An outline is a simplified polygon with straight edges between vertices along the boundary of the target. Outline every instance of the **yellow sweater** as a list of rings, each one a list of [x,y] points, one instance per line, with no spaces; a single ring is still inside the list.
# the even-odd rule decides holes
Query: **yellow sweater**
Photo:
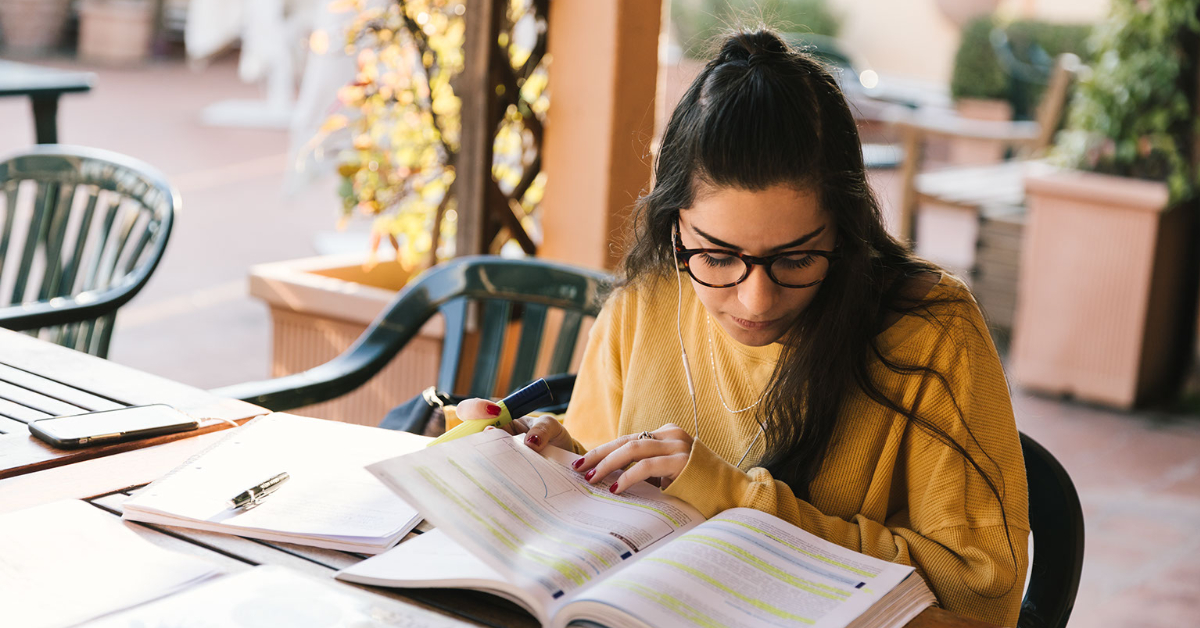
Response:
[[[881,559],[915,566],[948,611],[1009,627],[1016,624],[1027,566],[1028,506],[1024,465],[1007,387],[999,359],[977,307],[963,284],[944,274],[931,293],[966,296],[968,305],[945,305],[944,327],[915,316],[905,316],[879,336],[882,351],[895,361],[931,366],[946,376],[958,405],[978,444],[968,435],[945,388],[927,376],[894,374],[876,361],[871,369],[884,391],[937,424],[967,448],[1000,487],[1007,519],[1007,533],[998,503],[976,471],[956,452],[859,391],[846,402],[821,472],[812,484],[810,501],[798,500],[789,486],[755,465],[764,453],[764,438],[756,439],[755,410],[733,415],[718,400],[717,385],[730,408],[743,409],[761,396],[782,347],[748,347],[735,342],[715,321],[709,326],[706,312],[686,279],[683,290],[682,332],[696,391],[700,433],[683,473],[665,491],[690,503],[708,517],[731,507],[749,507],[771,513],[831,542]],[[674,423],[696,436],[676,328],[676,284],[672,281],[620,291],[609,300],[592,329],[565,421],[579,453],[617,437]],[[740,469],[735,465],[749,446],[750,452]]]

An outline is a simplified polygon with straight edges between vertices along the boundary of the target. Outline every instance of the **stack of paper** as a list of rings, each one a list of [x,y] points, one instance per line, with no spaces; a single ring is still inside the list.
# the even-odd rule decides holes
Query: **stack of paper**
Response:
[[[278,413],[261,417],[231,431],[230,435],[124,502],[125,519],[371,554],[390,548],[421,521],[416,511],[366,471],[364,466],[423,448],[429,439],[412,434]],[[253,509],[231,509],[228,502],[236,495],[285,471],[291,477]]]
[[[113,516],[83,502],[60,501],[10,513],[0,516],[0,625],[27,628],[52,628],[72,625],[170,594],[221,573],[215,566],[202,560],[162,549],[142,539]]]

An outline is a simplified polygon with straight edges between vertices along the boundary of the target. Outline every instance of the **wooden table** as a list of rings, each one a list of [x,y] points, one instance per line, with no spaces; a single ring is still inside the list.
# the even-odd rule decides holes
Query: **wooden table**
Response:
[[[0,479],[0,509],[1,513],[61,499],[82,499],[118,518],[125,500],[134,489],[157,478],[223,436],[214,432],[227,424],[209,419],[200,432],[166,436],[144,442],[68,452],[54,450],[29,436],[21,420],[9,418],[2,424],[10,432],[0,437]],[[0,329],[0,412],[14,412],[14,404],[45,414],[68,409],[101,409],[107,404],[170,403],[195,415],[243,420],[265,411],[243,402],[215,398],[209,393]],[[136,523],[129,525],[139,534],[157,545],[210,560],[232,574],[262,564],[278,565],[330,579],[334,572],[364,559],[362,555],[284,543],[263,541],[174,527]],[[487,595],[454,590],[398,590],[361,586],[366,590],[413,606],[423,623],[438,626],[536,627],[534,618],[510,603]],[[939,609],[927,609],[907,628],[986,628],[986,624],[964,619]],[[407,540],[425,530],[420,526]]]
[[[37,143],[57,143],[57,113],[59,97],[65,93],[90,91],[96,76],[88,72],[74,72],[42,67],[26,64],[0,60],[0,96],[26,96],[30,98],[35,122],[35,135]]]
[[[229,421],[243,421],[268,412],[262,408],[245,402],[217,397],[208,392],[122,366],[106,360],[38,340],[22,334],[0,329],[0,479],[178,440],[230,427]],[[164,402],[200,420],[200,430],[159,437],[142,441],[71,450],[56,449],[29,435],[27,423],[41,418]]]

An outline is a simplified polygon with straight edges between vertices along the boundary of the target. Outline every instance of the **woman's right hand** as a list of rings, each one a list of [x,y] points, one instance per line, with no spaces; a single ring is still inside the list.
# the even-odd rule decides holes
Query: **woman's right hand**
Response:
[[[511,434],[525,434],[524,443],[533,450],[541,452],[545,446],[552,445],[569,451],[572,447],[572,440],[568,432],[557,419],[550,415],[528,416],[515,419],[507,425],[496,429],[502,429]],[[472,398],[458,403],[456,410],[457,417],[461,420],[490,419],[500,415],[500,406],[486,399]]]

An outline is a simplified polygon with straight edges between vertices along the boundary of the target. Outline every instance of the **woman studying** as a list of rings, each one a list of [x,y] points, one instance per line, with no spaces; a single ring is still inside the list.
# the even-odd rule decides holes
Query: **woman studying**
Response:
[[[771,513],[825,539],[874,557],[915,566],[947,610],[1000,625],[1016,625],[1026,571],[1028,526],[1025,470],[1004,374],[978,307],[962,283],[913,255],[885,231],[879,208],[868,186],[855,121],[834,79],[824,67],[766,30],[733,34],[690,86],[664,130],[652,190],[637,203],[633,240],[623,260],[623,277],[592,329],[569,409],[561,423],[552,417],[527,417],[511,424],[534,450],[553,444],[581,454],[574,467],[593,483],[622,468],[614,492],[648,479],[707,515],[740,505]],[[483,400],[467,400],[457,407],[460,418],[484,418],[499,408]]]

